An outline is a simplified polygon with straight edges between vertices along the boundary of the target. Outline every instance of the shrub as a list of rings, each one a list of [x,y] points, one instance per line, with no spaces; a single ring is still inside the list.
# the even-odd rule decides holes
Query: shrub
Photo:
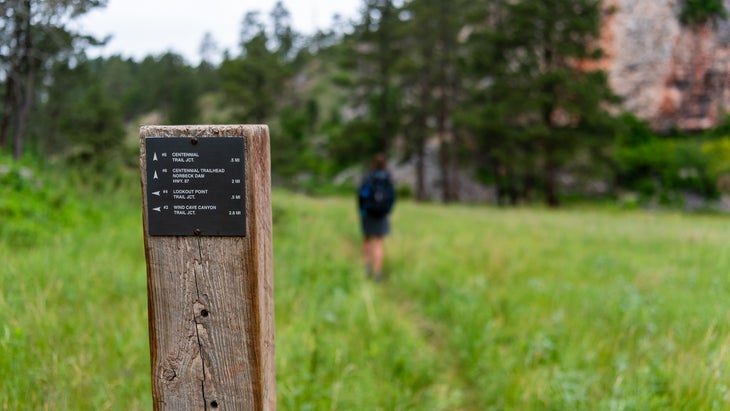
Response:
[[[30,246],[43,239],[45,235],[53,231],[60,226],[71,224],[79,214],[78,209],[80,205],[62,184],[50,181],[49,177],[41,171],[40,167],[29,161],[18,162],[14,161],[8,156],[0,155],[0,222],[0,240],[16,246]]]
[[[702,150],[708,159],[708,172],[714,182],[718,191],[726,193],[730,193],[730,137],[723,137],[718,139],[706,142],[702,146]]]
[[[691,25],[702,24],[714,18],[724,18],[728,16],[722,0],[686,0],[680,14],[680,21],[686,25]]]
[[[692,139],[684,138],[662,139],[656,138],[631,146],[620,146],[617,150],[616,159],[619,165],[618,182],[622,187],[636,191],[645,196],[664,198],[672,198],[677,192],[689,192],[708,198],[717,196],[716,182],[716,174],[711,172],[711,157],[702,143]]]

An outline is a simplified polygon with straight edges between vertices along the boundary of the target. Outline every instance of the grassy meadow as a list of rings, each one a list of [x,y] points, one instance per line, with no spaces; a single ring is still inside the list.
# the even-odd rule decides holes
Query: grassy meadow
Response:
[[[532,208],[502,210],[490,207],[398,204],[393,219],[394,234],[386,240],[386,282],[367,281],[360,260],[360,239],[352,198],[314,198],[276,190],[273,201],[274,227],[278,407],[287,410],[730,410],[730,217],[588,208],[556,211]],[[52,194],[39,199],[55,205],[25,209],[23,198],[0,199],[0,313],[0,410],[151,410],[145,269],[138,183],[132,175],[115,188],[67,188],[71,199]],[[25,196],[39,196],[37,185],[15,190]]]

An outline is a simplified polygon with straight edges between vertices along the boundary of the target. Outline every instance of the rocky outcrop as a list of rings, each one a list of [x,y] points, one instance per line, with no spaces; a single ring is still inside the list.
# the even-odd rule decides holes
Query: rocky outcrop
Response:
[[[683,0],[604,0],[604,20],[600,44],[607,56],[599,65],[608,72],[610,83],[616,93],[624,99],[623,106],[626,110],[649,122],[655,130],[668,131],[676,128],[684,130],[701,130],[713,127],[730,111],[730,20],[719,20],[688,26],[680,24],[679,17]],[[730,10],[730,0],[724,0],[726,9]]]

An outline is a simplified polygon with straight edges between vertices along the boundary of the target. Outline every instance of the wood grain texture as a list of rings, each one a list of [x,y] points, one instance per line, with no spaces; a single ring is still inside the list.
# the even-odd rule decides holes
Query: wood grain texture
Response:
[[[149,326],[153,401],[155,410],[276,410],[275,371],[272,223],[271,210],[269,134],[266,126],[232,126],[145,126],[140,129],[140,155],[145,250],[147,263]],[[245,194],[247,237],[222,237],[148,236],[145,137],[245,137]]]

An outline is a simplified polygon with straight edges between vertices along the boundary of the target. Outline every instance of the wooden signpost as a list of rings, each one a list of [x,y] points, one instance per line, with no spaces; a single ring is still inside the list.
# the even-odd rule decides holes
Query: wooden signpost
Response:
[[[144,235],[147,266],[149,323],[153,403],[155,410],[276,410],[274,347],[273,265],[269,138],[267,126],[242,125],[238,126],[144,126],[140,132]]]

